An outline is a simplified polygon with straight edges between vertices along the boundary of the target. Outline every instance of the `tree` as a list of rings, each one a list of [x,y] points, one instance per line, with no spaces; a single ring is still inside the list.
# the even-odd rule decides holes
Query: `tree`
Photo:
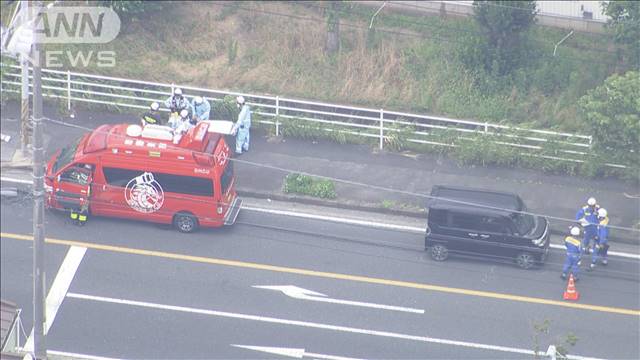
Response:
[[[480,47],[475,53],[480,56],[485,69],[499,75],[505,75],[509,73],[519,65],[523,59],[524,47],[524,37],[531,26],[535,23],[536,9],[535,1],[474,1],[474,20],[481,27],[482,36],[474,45]]]
[[[607,22],[607,26],[613,34],[615,42],[628,48],[631,54],[631,63],[636,65],[640,63],[640,2],[636,1],[611,1],[602,3],[603,12],[611,18]]]
[[[606,158],[611,162],[621,163],[637,170],[640,165],[640,96],[640,73],[636,71],[630,71],[622,76],[615,74],[605,80],[604,84],[590,91],[579,100],[579,106],[582,112],[585,122],[593,137],[593,147],[597,154]]]

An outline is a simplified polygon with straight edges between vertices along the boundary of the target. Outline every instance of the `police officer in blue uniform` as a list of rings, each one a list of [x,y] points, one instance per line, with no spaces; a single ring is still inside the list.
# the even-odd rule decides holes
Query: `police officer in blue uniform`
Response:
[[[597,212],[600,207],[597,203],[595,198],[591,197],[587,201],[587,205],[580,208],[576,215],[576,220],[582,227],[584,231],[582,243],[583,252],[587,252],[590,244],[593,239],[594,243],[598,233],[598,217]]]
[[[562,279],[566,279],[569,269],[573,275],[575,281],[579,280],[578,279],[579,269],[579,264],[582,253],[581,241],[577,238],[580,234],[580,228],[574,225],[570,230],[570,235],[565,238],[566,253],[566,257],[561,275]]]
[[[608,227],[609,221],[607,210],[603,208],[599,208],[598,213],[597,240],[593,247],[592,257],[592,261],[588,270],[594,269],[599,259],[603,266],[608,264],[607,254],[609,246],[608,241],[609,231]]]

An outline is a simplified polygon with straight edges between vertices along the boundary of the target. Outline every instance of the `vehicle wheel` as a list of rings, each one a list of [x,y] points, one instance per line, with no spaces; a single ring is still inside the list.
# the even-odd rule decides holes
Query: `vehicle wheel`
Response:
[[[198,222],[195,216],[188,213],[177,213],[174,217],[173,223],[176,229],[181,232],[186,233],[190,233],[196,231],[198,227]]]
[[[523,269],[527,269],[531,268],[535,264],[535,260],[532,254],[527,252],[522,252],[517,255],[515,260],[518,266]]]
[[[430,250],[430,252],[431,258],[437,261],[443,261],[447,259],[448,257],[448,250],[446,246],[441,244],[437,244],[433,246],[432,246]]]

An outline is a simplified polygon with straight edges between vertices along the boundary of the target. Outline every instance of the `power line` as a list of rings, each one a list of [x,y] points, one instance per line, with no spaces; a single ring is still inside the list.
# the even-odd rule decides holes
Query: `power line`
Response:
[[[447,201],[453,203],[501,211],[507,211],[521,214],[547,218],[575,224],[577,220],[569,218],[565,218],[527,211],[515,211],[511,209],[486,205],[477,203],[452,199],[396,189],[349,180],[305,172],[303,171],[259,163],[249,161],[235,158],[229,160],[239,163],[278,171],[286,173],[295,173],[359,187],[363,187],[388,192],[417,197],[425,199]],[[43,120],[60,125],[90,131],[96,131],[90,128],[62,121],[44,117]],[[640,229],[636,229],[629,227],[609,225],[609,228],[614,229],[640,233]],[[110,134],[105,131],[104,134],[125,139],[125,135]],[[183,149],[177,146],[168,145],[168,148],[179,149]],[[206,154],[204,151],[199,153]]]

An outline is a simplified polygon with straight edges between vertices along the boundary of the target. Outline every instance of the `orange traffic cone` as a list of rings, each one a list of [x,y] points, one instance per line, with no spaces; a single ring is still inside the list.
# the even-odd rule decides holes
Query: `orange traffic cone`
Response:
[[[576,300],[576,302],[579,298],[579,293],[576,288],[575,285],[573,275],[572,273],[568,281],[568,284],[563,296],[564,300]]]

